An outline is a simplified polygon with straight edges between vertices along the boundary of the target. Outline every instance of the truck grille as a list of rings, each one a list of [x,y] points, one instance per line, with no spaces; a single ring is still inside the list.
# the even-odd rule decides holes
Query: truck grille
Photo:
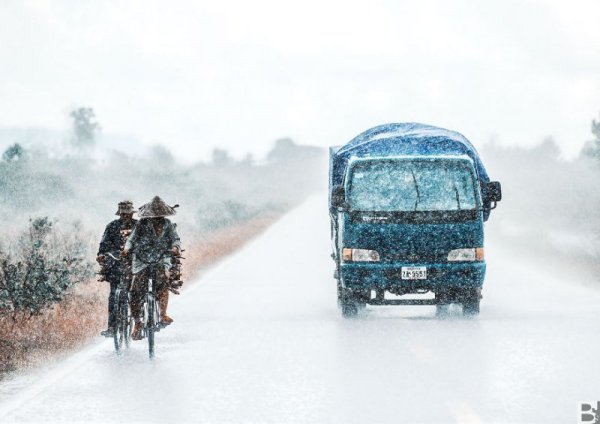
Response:
[[[434,263],[447,262],[447,254],[427,253],[412,253],[404,252],[402,253],[392,253],[385,255],[384,260],[388,262],[402,262],[414,264],[423,263]]]

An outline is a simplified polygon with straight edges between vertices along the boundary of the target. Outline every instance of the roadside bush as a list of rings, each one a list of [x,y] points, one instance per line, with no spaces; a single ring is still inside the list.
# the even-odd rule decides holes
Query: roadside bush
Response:
[[[78,283],[90,279],[93,274],[93,264],[89,258],[89,248],[81,238],[79,225],[75,224],[65,233],[58,230],[48,218],[44,217],[31,220],[28,230],[21,235],[13,246],[6,251],[0,251],[0,317],[21,315],[32,316],[39,315],[43,310],[64,299],[69,289]]]

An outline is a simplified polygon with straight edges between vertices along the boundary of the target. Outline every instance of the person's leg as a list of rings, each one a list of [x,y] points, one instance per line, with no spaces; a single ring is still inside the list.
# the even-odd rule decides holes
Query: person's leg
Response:
[[[112,337],[115,329],[115,320],[116,320],[114,303],[115,295],[118,286],[118,282],[113,281],[109,281],[110,285],[110,292],[108,300],[108,324],[107,329],[101,332],[101,335],[108,337]]]
[[[168,277],[165,271],[163,270],[160,275],[161,283],[157,290],[157,300],[159,305],[160,311],[160,319],[162,325],[168,325],[172,323],[173,319],[167,315],[167,309],[169,300]]]
[[[142,328],[143,330],[142,318],[143,310],[142,312],[147,277],[144,269],[133,276],[130,293],[130,307],[135,323],[131,336],[133,340],[142,340]]]

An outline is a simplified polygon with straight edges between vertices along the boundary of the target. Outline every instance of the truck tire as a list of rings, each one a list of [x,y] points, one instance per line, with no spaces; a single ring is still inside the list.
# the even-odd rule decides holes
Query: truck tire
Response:
[[[359,312],[360,311],[365,310],[369,299],[370,299],[370,290],[368,293],[362,292],[357,293],[353,293],[353,300]]]
[[[448,316],[449,312],[449,304],[436,304],[436,317],[444,317]]]
[[[436,306],[435,304],[436,310],[436,317],[445,317],[449,314],[449,309],[452,298],[451,293],[446,290],[442,290],[438,289],[435,294]]]
[[[356,316],[358,312],[360,307],[360,303],[352,291],[342,287],[340,282],[338,280],[338,305],[344,318],[351,318]]]
[[[357,316],[358,310],[357,306],[354,302],[350,301],[349,301],[342,303],[341,310],[342,316],[345,318],[352,318]]]
[[[480,295],[479,290],[475,289],[471,289],[464,295],[463,302],[463,316],[475,316],[479,314],[480,310]]]

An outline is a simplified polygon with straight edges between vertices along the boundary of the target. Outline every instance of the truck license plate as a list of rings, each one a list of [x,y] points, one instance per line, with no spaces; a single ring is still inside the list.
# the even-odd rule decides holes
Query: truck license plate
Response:
[[[420,280],[427,279],[427,267],[401,267],[401,278],[404,280]]]

